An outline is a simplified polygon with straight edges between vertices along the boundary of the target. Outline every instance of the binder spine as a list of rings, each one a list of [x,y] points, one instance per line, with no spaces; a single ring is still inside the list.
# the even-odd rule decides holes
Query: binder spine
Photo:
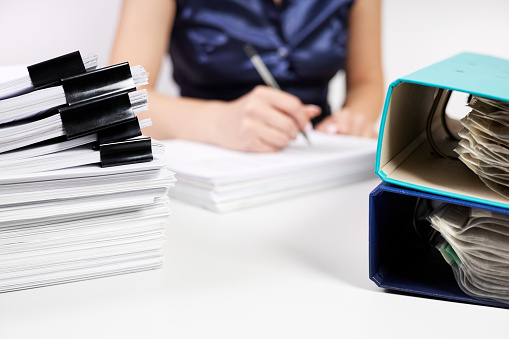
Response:
[[[128,140],[120,142],[99,145],[100,149],[101,167],[107,167],[144,162],[149,162],[153,160],[153,158],[150,138],[138,138],[140,139]]]
[[[38,63],[27,67],[30,78],[35,89],[40,89],[42,88],[60,84],[62,78],[66,78],[75,75],[85,73],[86,69],[79,51],[77,51]]]
[[[99,149],[101,144],[105,144],[124,140],[143,135],[142,134],[140,126],[137,116],[133,120],[129,120],[114,126],[101,130],[97,132],[97,142],[93,146],[94,149]]]
[[[62,123],[67,139],[72,139],[89,134],[127,122],[134,121],[138,123],[137,119],[131,107],[131,103],[129,99],[129,95],[126,93],[103,99],[68,107],[60,108],[59,111]]]
[[[129,63],[123,63],[103,68],[82,74],[69,77],[62,79],[62,85],[64,90],[67,103],[70,106],[85,102],[104,98],[113,95],[135,91],[136,89],[135,83],[130,70]]]

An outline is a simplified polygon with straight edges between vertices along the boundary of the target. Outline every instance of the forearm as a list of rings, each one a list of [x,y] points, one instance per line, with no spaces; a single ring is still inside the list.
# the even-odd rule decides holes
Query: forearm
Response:
[[[383,77],[381,59],[380,18],[380,0],[357,0],[354,4],[350,16],[349,29],[350,35],[348,45],[348,51],[346,63],[346,73],[347,89],[344,108],[363,115],[367,118],[372,121],[376,120],[381,110],[384,95],[383,90]]]
[[[140,114],[139,118],[151,118],[153,125],[143,130],[144,134],[159,140],[175,138],[211,143],[218,139],[218,127],[217,120],[223,113],[225,109],[226,103],[221,101],[193,99],[191,98],[177,98],[168,96],[153,90],[148,90],[149,98],[149,111]]]
[[[131,64],[140,64],[150,73],[149,84],[146,88],[149,95],[149,111],[141,114],[139,118],[151,118],[153,126],[144,128],[143,133],[158,139],[179,138],[207,142],[217,139],[216,123],[210,123],[221,111],[220,107],[226,103],[193,99],[173,98],[157,92],[155,86],[160,70],[161,63],[167,52],[176,9],[176,0],[124,0],[122,12],[116,37],[111,56],[111,64],[117,63],[128,60]]]
[[[346,109],[365,115],[369,120],[374,121],[378,118],[381,112],[383,105],[384,96],[382,80],[366,81],[351,87],[347,91],[344,104],[342,109]]]

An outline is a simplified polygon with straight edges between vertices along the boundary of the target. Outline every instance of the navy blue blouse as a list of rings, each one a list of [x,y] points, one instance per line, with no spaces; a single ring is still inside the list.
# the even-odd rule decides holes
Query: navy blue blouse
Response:
[[[281,7],[276,5],[273,0],[177,0],[177,11],[171,38],[170,53],[174,67],[174,79],[181,89],[181,96],[207,99],[232,100],[241,96],[263,81],[246,55],[243,48],[244,44],[249,43],[254,46],[282,89],[299,97],[304,103],[322,106],[322,118],[331,113],[327,102],[328,82],[338,71],[344,67],[346,54],[348,16],[353,0],[283,0]]]

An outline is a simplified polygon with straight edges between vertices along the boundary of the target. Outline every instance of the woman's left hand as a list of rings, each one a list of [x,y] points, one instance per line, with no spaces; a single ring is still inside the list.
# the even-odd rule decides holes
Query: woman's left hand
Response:
[[[354,112],[347,108],[343,108],[343,109],[333,114],[326,118],[317,125],[315,129],[322,132],[330,134],[345,134],[369,138],[376,138],[377,134],[374,128],[374,121],[363,114],[359,112]]]

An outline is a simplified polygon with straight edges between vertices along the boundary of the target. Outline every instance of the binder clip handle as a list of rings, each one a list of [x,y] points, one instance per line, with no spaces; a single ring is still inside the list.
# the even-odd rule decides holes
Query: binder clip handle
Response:
[[[62,123],[67,139],[72,139],[97,132],[101,130],[115,126],[125,122],[137,120],[132,108],[128,93],[124,93],[99,100],[84,103],[68,107],[60,108],[59,111]]]
[[[30,78],[35,89],[40,89],[42,88],[60,84],[62,78],[66,78],[74,75],[81,74],[86,72],[85,66],[79,50],[71,53],[41,62],[27,67]]]
[[[133,120],[129,120],[108,128],[99,130],[97,133],[97,142],[93,143],[93,148],[97,150],[99,149],[101,144],[105,144],[125,140],[130,139],[136,137],[143,135],[142,134],[138,119],[136,116]]]
[[[133,139],[120,142],[105,144],[100,145],[100,149],[101,167],[107,167],[144,162],[149,162],[153,160],[151,142],[151,138],[139,138],[137,139]]]
[[[62,79],[62,83],[67,103],[70,106],[85,102],[104,98],[110,96],[137,90],[130,69],[129,64],[126,62],[92,71],[86,73],[73,76]]]

